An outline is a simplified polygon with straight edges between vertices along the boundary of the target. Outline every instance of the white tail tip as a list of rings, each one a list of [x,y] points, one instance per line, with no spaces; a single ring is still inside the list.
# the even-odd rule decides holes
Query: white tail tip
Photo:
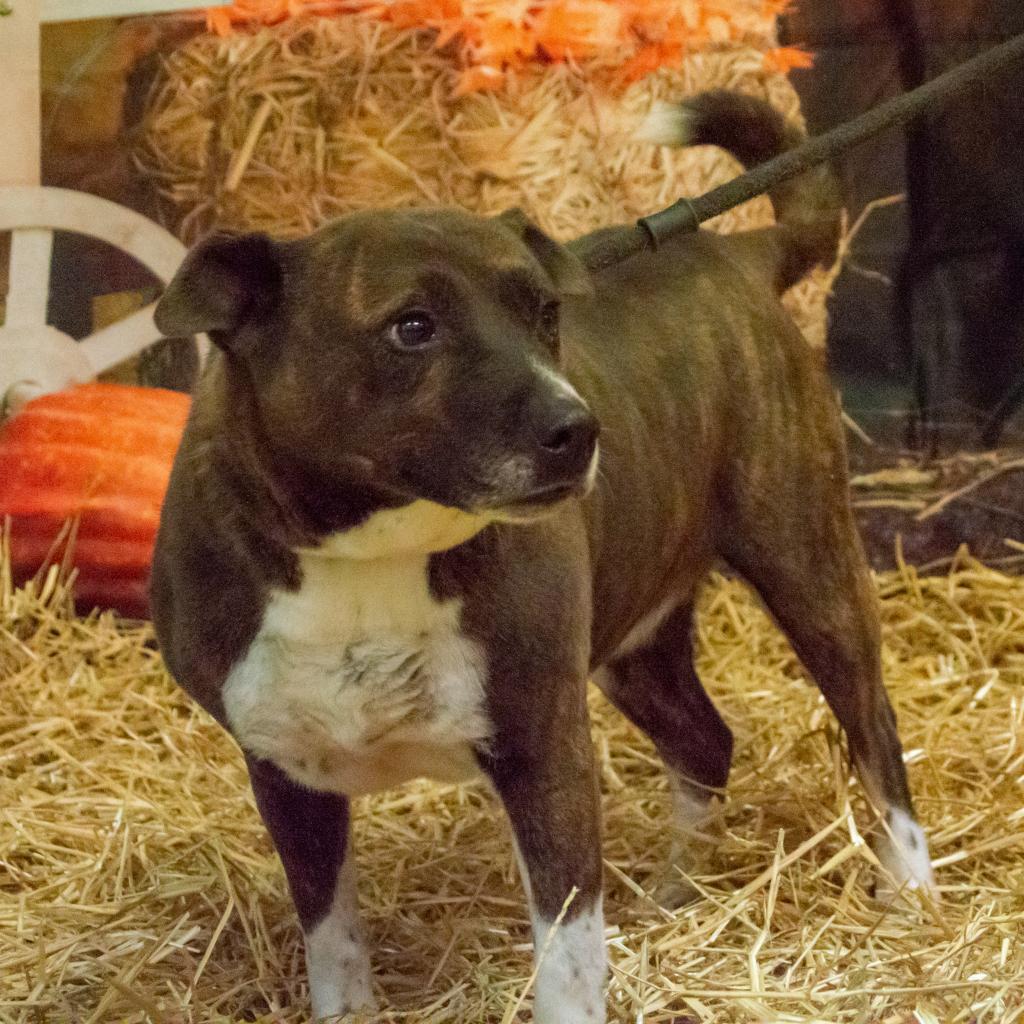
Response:
[[[637,140],[660,145],[683,146],[689,145],[694,133],[696,114],[685,106],[678,103],[672,104],[660,100],[652,108],[641,124],[636,134]]]

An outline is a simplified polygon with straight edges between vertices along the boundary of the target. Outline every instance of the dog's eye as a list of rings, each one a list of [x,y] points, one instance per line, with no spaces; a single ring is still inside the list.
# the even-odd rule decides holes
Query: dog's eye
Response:
[[[546,335],[550,335],[558,332],[560,310],[558,301],[552,301],[544,304],[541,310],[540,319],[542,332]]]
[[[558,301],[552,301],[544,304],[540,312],[540,319],[539,324],[541,337],[551,350],[557,353],[559,346],[559,321],[560,309]]]
[[[402,314],[390,328],[389,336],[393,343],[402,348],[413,349],[425,346],[435,339],[436,331],[436,326],[430,314],[421,310],[412,310]]]

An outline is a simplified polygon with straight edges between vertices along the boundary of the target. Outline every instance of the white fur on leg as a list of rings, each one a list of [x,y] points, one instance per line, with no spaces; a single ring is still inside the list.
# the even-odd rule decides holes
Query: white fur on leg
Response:
[[[672,815],[674,827],[683,834],[693,834],[706,841],[709,837],[707,830],[715,817],[711,806],[712,794],[710,790],[701,790],[681,777],[677,772],[668,768],[667,772],[672,801]]]
[[[715,838],[711,833],[715,818],[710,791],[702,791],[682,778],[671,768],[667,772],[672,801],[672,836],[669,853],[668,875],[655,891],[654,896],[658,903],[669,908],[677,908],[698,897],[700,892],[681,873],[691,874],[700,867],[710,854]]]
[[[887,876],[879,881],[878,896],[890,895],[901,888],[910,889],[933,888],[934,880],[926,838],[922,828],[906,811],[890,806],[884,815],[887,828],[880,827],[875,844],[875,851]]]
[[[569,921],[562,920],[552,935],[553,923],[535,916],[533,925],[535,953],[541,959],[535,985],[534,1024],[605,1024],[604,988],[606,977],[607,959],[603,933],[602,901],[599,896],[594,904]]]
[[[357,904],[354,862],[347,856],[339,875],[332,905],[328,914],[305,935],[306,959],[314,1021],[340,1021],[345,1015],[358,1010],[371,1010],[375,1008],[369,955],[363,939]]]
[[[600,895],[593,906],[567,922],[563,920],[548,943],[553,923],[540,917],[534,908],[532,888],[528,871],[518,843],[513,836],[515,856],[530,907],[536,957],[543,956],[535,983],[534,1024],[605,1024],[604,994],[607,960],[603,937],[603,918],[602,899]]]

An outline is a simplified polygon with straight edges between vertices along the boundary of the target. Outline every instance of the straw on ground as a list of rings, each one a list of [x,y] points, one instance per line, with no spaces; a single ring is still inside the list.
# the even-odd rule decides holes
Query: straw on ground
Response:
[[[716,580],[705,596],[700,620],[701,672],[737,734],[737,760],[724,813],[724,835],[717,860],[695,880],[704,898],[672,914],[651,900],[668,844],[666,785],[651,747],[596,698],[594,736],[603,778],[611,1020],[620,1023],[712,1022],[1015,1022],[1024,1016],[1024,582],[962,560],[946,578],[918,579],[912,570],[879,578],[886,637],[885,667],[899,714],[918,807],[932,845],[943,899],[941,907],[886,908],[869,897],[873,861],[863,837],[867,816],[830,716],[780,636],[739,582]],[[253,806],[240,756],[226,735],[173,687],[153,646],[150,629],[104,616],[73,618],[63,588],[51,577],[39,590],[0,583],[0,729],[3,733],[0,817],[0,1021],[16,1024],[201,1024],[249,1020],[296,1024],[307,1019],[300,937],[280,869]],[[356,832],[362,894],[385,1006],[373,1024],[498,1024],[523,992],[531,972],[528,918],[502,816],[484,788],[418,784],[361,802]]]

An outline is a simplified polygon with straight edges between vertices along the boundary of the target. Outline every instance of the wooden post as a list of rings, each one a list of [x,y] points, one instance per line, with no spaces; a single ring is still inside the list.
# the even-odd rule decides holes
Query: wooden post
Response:
[[[41,149],[40,48],[40,0],[5,0],[13,12],[0,18],[0,68],[4,69],[3,75],[5,100],[8,105],[5,118],[5,137],[0,149],[0,186],[40,184]]]

